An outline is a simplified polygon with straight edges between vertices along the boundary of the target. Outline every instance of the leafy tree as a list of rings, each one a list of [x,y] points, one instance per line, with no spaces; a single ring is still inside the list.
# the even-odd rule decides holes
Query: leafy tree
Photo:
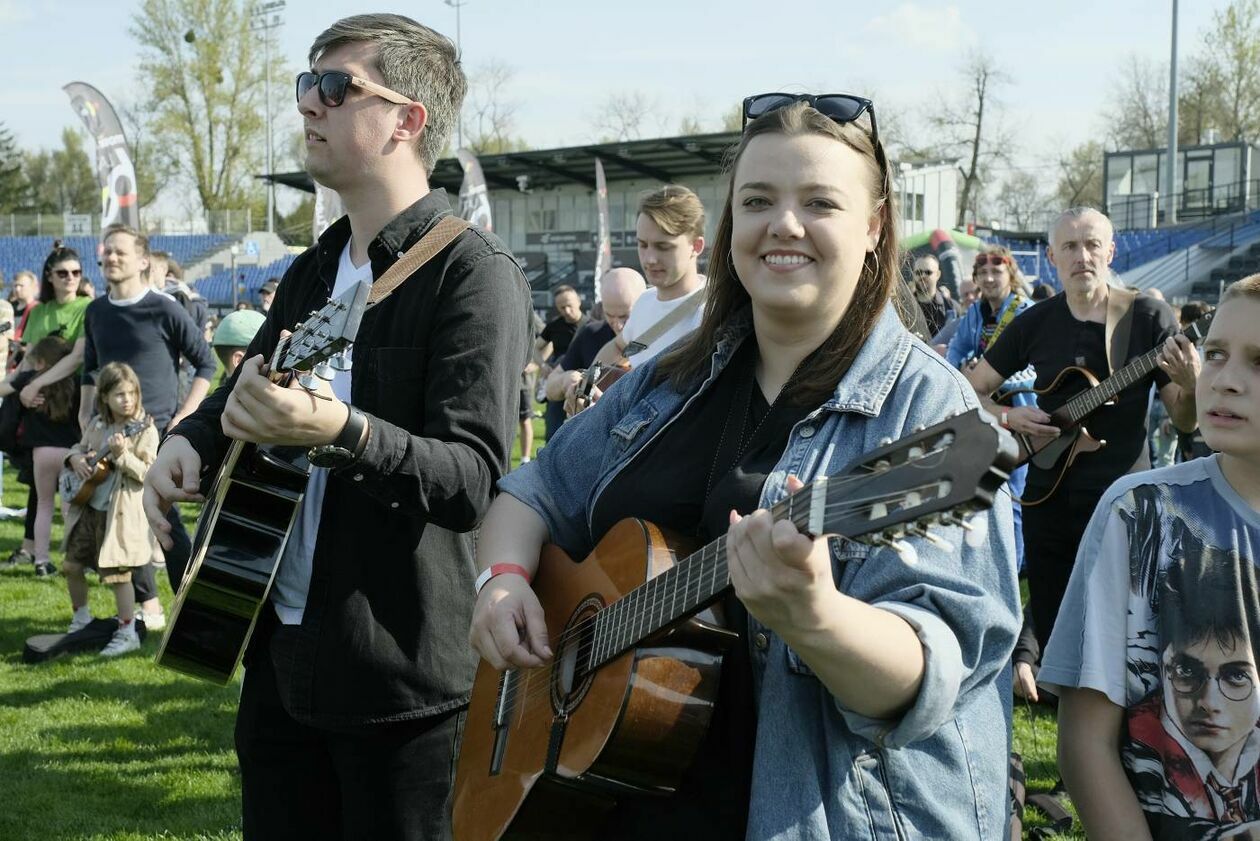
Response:
[[[98,176],[95,170],[95,165],[86,152],[83,137],[79,131],[68,127],[62,131],[62,148],[54,150],[42,150],[25,154],[23,164],[28,190],[27,209],[40,213],[99,212],[101,202]]]
[[[1212,27],[1203,35],[1199,65],[1205,84],[1214,84],[1215,100],[1210,114],[1224,140],[1253,140],[1260,137],[1260,0],[1232,0],[1227,7],[1214,13]]]
[[[25,199],[26,187],[22,163],[22,156],[12,132],[0,122],[0,213],[11,213],[21,209]]]
[[[191,183],[197,199],[206,210],[237,209],[247,204],[260,189],[252,178],[264,157],[264,53],[260,40],[250,29],[250,6],[246,0],[142,0],[129,28],[140,49],[139,82],[150,98],[139,106],[150,114],[147,124],[153,143],[170,151],[175,173]],[[273,62],[272,80],[283,79],[283,64],[278,58]]]

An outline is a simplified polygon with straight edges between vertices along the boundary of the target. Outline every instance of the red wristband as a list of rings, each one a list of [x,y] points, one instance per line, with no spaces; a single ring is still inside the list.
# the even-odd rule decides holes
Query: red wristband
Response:
[[[475,592],[479,593],[480,591],[490,579],[501,574],[513,574],[521,576],[528,582],[532,579],[529,573],[524,567],[519,565],[510,563],[503,563],[501,564],[494,564],[487,569],[482,571],[478,577],[475,584]]]

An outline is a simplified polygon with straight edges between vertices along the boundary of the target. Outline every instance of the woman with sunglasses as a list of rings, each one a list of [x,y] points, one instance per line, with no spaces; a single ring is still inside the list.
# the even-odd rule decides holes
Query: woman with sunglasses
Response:
[[[694,764],[671,799],[620,802],[598,835],[607,838],[1001,838],[1005,828],[1010,685],[1002,676],[1019,624],[1009,500],[1003,493],[981,517],[988,533],[968,546],[955,526],[942,531],[948,548],[917,536],[908,539],[919,560],[857,542],[806,538],[765,510],[807,482],[831,474],[879,444],[977,405],[967,382],[906,330],[892,301],[899,275],[892,184],[870,101],[855,97],[770,94],[744,100],[745,131],[733,159],[730,188],[716,233],[703,323],[688,338],[623,378],[594,407],[566,424],[535,461],[505,477],[479,534],[480,590],[469,639],[492,667],[539,668],[553,655],[539,602],[529,585],[542,544],[551,542],[580,559],[620,520],[635,516],[706,542],[724,535],[734,595],[723,600],[727,624],[739,637],[725,658],[715,714]]]
[[[23,347],[30,349],[47,336],[58,336],[70,346],[70,352],[51,365],[38,371],[25,359],[8,381],[16,390],[24,408],[38,407],[44,400],[43,390],[68,378],[76,378],[84,353],[84,317],[90,298],[80,295],[83,273],[79,253],[56,242],[44,264],[38,304],[29,311],[22,337]],[[50,537],[58,475],[70,448],[78,442],[80,431],[78,424],[78,388],[75,384],[71,417],[63,420],[41,418],[39,423],[24,424],[21,444],[32,452],[33,476],[27,503],[27,529],[22,549],[32,551],[37,574],[45,575],[53,572],[50,556]]]

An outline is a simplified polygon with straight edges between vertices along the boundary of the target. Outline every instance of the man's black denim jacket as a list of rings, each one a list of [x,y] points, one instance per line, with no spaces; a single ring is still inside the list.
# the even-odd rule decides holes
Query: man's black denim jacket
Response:
[[[496,237],[473,227],[364,316],[353,351],[352,404],[368,415],[371,431],[364,453],[354,464],[333,472],[326,488],[305,615],[281,653],[273,646],[282,700],[295,719],[322,727],[351,727],[418,718],[453,710],[467,702],[477,659],[466,641],[474,598],[473,530],[486,512],[497,480],[508,468],[519,403],[519,383],[531,340],[530,299],[526,279],[503,244]],[[351,233],[345,217],[329,228],[286,272],[264,324],[247,351],[270,359],[281,329],[290,329],[325,302],[335,282],[339,259]],[[445,192],[436,189],[388,223],[368,248],[374,277],[379,277],[450,208]],[[218,470],[229,444],[219,420],[235,378],[215,391],[177,429],[200,453],[204,477]]]

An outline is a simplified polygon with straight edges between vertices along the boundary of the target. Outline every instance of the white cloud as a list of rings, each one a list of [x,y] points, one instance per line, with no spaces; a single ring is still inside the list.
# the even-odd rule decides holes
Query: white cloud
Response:
[[[876,16],[865,26],[868,32],[894,40],[899,47],[912,47],[927,50],[956,51],[973,43],[975,37],[970,27],[965,24],[958,6],[930,7],[911,2],[904,2],[890,12]]]
[[[20,23],[30,19],[33,12],[33,3],[28,0],[0,0],[0,25],[10,25]]]

